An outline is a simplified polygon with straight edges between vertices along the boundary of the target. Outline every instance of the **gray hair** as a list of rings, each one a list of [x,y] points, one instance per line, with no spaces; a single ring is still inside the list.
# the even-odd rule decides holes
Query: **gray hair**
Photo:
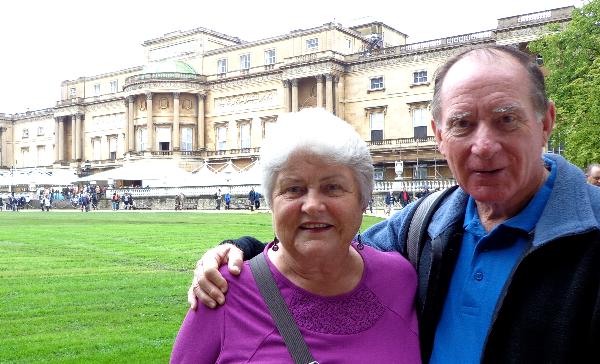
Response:
[[[536,112],[540,118],[544,115],[548,109],[549,104],[545,88],[544,76],[535,60],[528,54],[512,46],[498,45],[488,45],[472,47],[455,55],[446,61],[436,72],[434,78],[434,93],[431,106],[432,114],[434,120],[439,127],[441,120],[441,91],[445,77],[452,66],[462,59],[474,53],[479,56],[486,55],[492,57],[502,56],[506,58],[511,58],[515,60],[524,67],[528,75],[528,79],[531,86],[531,92],[533,104]]]
[[[343,120],[320,108],[306,108],[299,112],[282,114],[271,132],[263,142],[260,159],[262,184],[267,204],[271,207],[274,185],[278,174],[286,165],[289,158],[295,154],[302,153],[317,157],[323,160],[349,167],[359,187],[361,206],[366,208],[371,197],[373,188],[373,163],[367,145],[352,126]]]
[[[592,163],[587,166],[586,176],[590,176],[593,168],[600,168],[600,164],[596,163]]]

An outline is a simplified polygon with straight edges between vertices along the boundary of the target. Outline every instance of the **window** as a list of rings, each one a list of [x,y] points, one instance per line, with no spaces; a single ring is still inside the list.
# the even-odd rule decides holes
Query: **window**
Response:
[[[29,162],[29,147],[25,147],[21,148],[21,161],[20,166],[23,167],[28,166]]]
[[[426,179],[428,176],[427,169],[427,165],[423,164],[416,164],[413,170],[413,175],[414,179]]]
[[[352,46],[352,42],[351,39],[347,38],[346,39],[346,45],[348,50],[351,50]]]
[[[28,138],[29,136],[29,130],[26,128],[25,127],[22,131],[22,139]]]
[[[113,161],[116,160],[117,144],[117,136],[111,136],[108,138],[109,146],[109,159]]]
[[[262,131],[262,133],[263,139],[267,137],[271,133],[277,119],[277,116],[267,116],[265,117],[261,117]]]
[[[37,130],[37,135],[39,136],[43,136],[44,134],[44,128],[43,126],[39,126]]]
[[[39,145],[37,146],[36,165],[41,165],[45,164],[45,146],[43,145]]]
[[[265,51],[265,65],[272,65],[276,63],[276,54],[274,49],[270,49]]]
[[[110,92],[113,93],[117,93],[118,91],[118,84],[117,80],[114,80],[110,82]]]
[[[189,127],[185,127],[181,128],[181,151],[192,151],[193,135],[192,133],[193,129]]]
[[[239,123],[240,139],[240,148],[244,149],[245,148],[250,148],[251,144],[250,135],[250,124],[249,122]]]
[[[379,181],[383,180],[384,178],[384,168],[382,167],[374,167],[374,175],[373,173],[374,180]]]
[[[100,137],[96,137],[92,139],[92,144],[93,160],[94,160],[98,161],[102,159],[101,150],[101,139]]]
[[[158,150],[161,151],[170,151],[171,145],[171,128],[165,127],[158,127],[156,130],[156,140],[158,144]]]
[[[318,48],[318,38],[311,38],[306,41],[306,46],[307,50],[317,50]]]
[[[95,84],[94,87],[94,94],[95,96],[99,96],[101,92],[100,84]]]
[[[219,59],[217,62],[217,73],[219,74],[223,74],[227,73],[227,59]]]
[[[384,83],[383,76],[377,76],[379,77],[374,77],[370,79],[370,90],[380,90],[384,89]]]
[[[138,129],[138,151],[143,151],[146,149],[147,139],[147,132],[146,128],[142,128]]]
[[[384,114],[381,110],[380,112],[374,112],[370,113],[370,119],[371,137],[371,141],[379,141],[383,140],[384,118]]]
[[[227,127],[223,125],[224,126],[219,126],[216,128],[216,132],[217,150],[225,150],[227,146]]]
[[[429,120],[428,113],[426,106],[418,106],[411,109],[412,114],[412,118],[414,131],[414,139],[423,139],[427,138],[427,125]]]
[[[69,96],[72,97],[76,97],[77,95],[77,93],[76,88],[72,87],[73,88],[70,88],[69,92]]]
[[[250,54],[244,54],[240,56],[240,69],[245,70],[251,69],[250,68]]]
[[[415,71],[413,74],[413,83],[416,84],[426,83],[428,82],[427,77],[427,71],[425,70],[421,70],[419,71]]]

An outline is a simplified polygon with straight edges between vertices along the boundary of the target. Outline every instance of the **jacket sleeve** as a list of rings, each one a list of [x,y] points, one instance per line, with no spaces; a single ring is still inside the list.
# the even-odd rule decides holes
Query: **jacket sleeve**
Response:
[[[406,236],[407,222],[407,216],[411,216],[411,212],[414,207],[414,203],[411,203],[387,219],[371,227],[361,234],[361,239],[363,243],[381,251],[396,251],[402,254],[405,252],[405,244],[404,237]]]
[[[219,244],[225,244],[227,243],[235,245],[243,251],[243,256],[244,260],[248,260],[252,258],[262,252],[267,244],[261,242],[255,238],[250,236],[244,236],[234,240],[225,240]]]

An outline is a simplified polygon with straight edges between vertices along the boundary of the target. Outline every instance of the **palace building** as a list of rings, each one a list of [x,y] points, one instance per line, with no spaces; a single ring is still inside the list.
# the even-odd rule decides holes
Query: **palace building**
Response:
[[[381,22],[350,26],[333,23],[249,42],[204,28],[173,32],[144,42],[146,65],[61,82],[61,100],[47,109],[15,114],[0,114],[0,168],[38,167],[72,169],[89,173],[114,168],[135,160],[167,159],[191,172],[206,163],[215,166],[230,164],[242,168],[256,161],[264,138],[281,114],[309,107],[322,107],[349,122],[367,142],[372,153],[377,181],[451,179],[451,174],[443,157],[437,150],[430,124],[430,106],[433,90],[432,80],[436,68],[463,47],[479,43],[512,44],[524,50],[528,42],[548,32],[548,23],[566,24],[571,18],[572,6],[498,19],[496,29],[408,44],[407,35]]]

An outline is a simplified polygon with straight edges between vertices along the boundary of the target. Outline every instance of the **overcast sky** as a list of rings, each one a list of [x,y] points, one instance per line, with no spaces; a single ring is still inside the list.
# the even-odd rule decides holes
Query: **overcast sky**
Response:
[[[15,113],[52,107],[60,97],[60,85],[62,81],[114,71],[144,64],[142,43],[172,31],[204,27],[249,41],[285,34],[292,30],[314,27],[333,20],[347,26],[377,19],[408,35],[409,43],[496,28],[498,18],[534,12],[572,5],[581,7],[582,0],[506,0],[500,1],[470,0],[436,1],[432,0],[406,1],[304,0],[290,2],[283,0],[230,1],[210,0],[131,1],[123,0],[86,1],[82,0],[23,0],[3,2],[0,15],[0,113]]]

